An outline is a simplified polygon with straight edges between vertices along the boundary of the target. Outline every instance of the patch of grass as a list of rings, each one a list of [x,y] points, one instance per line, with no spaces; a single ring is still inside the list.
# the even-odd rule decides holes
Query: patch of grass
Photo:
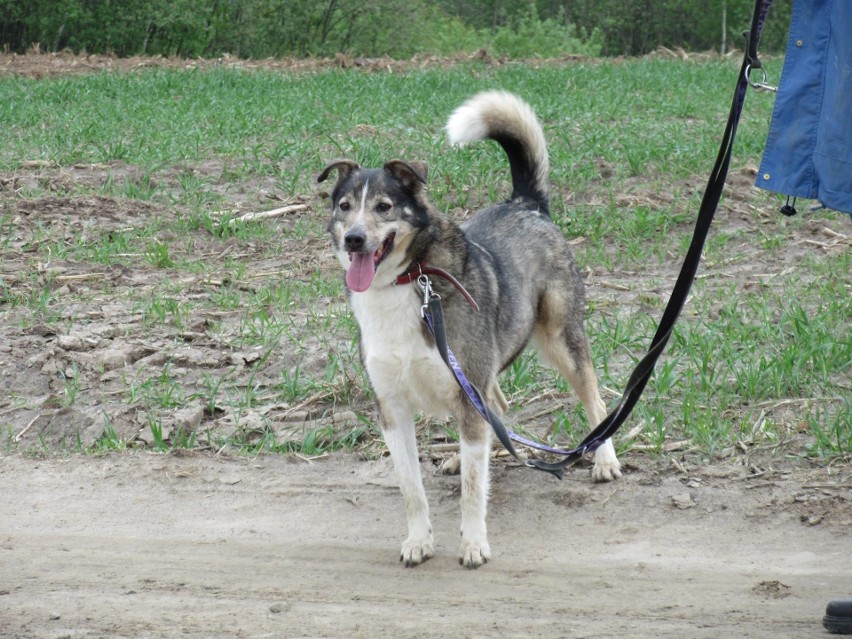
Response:
[[[209,415],[215,415],[220,404],[220,399],[223,385],[227,379],[227,375],[220,376],[212,375],[209,373],[203,373],[201,383],[202,389],[198,392],[188,397],[189,400],[202,399],[204,402],[206,410]]]
[[[116,231],[105,234],[95,242],[79,243],[77,252],[81,259],[91,262],[110,265],[120,260],[119,256],[137,253],[137,237],[135,233],[124,231]]]
[[[294,404],[305,398],[310,390],[316,387],[315,383],[302,374],[299,364],[292,370],[282,369],[281,373],[281,382],[277,385],[280,395],[283,400]]]
[[[62,407],[68,407],[74,404],[80,391],[80,382],[78,364],[77,366],[76,362],[72,364],[70,377],[66,372],[61,372],[64,379],[64,391],[61,400]]]
[[[147,425],[150,431],[152,439],[152,445],[155,450],[160,451],[165,451],[169,449],[169,444],[165,435],[162,422],[149,412],[147,421]]]
[[[169,442],[171,449],[191,449],[195,448],[198,442],[196,432],[182,427],[180,427],[175,429],[170,433]]]
[[[156,268],[170,268],[176,266],[170,255],[170,249],[169,244],[155,239],[147,245],[144,256],[147,261]]]
[[[823,415],[824,410],[817,406],[806,412],[803,424],[814,434],[814,439],[809,448],[810,453],[819,457],[831,457],[839,455],[847,455],[852,449],[852,405],[848,397],[836,399],[840,405],[838,410],[831,413],[827,418]]]
[[[190,312],[189,303],[176,297],[167,297],[163,294],[151,296],[147,301],[142,303],[141,309],[143,326],[152,326],[156,324],[168,324],[180,328],[184,326],[189,316]]]
[[[29,311],[31,323],[42,322],[49,325],[56,323],[60,319],[61,311],[56,293],[50,277],[46,281],[32,282],[28,290],[18,291],[11,291],[6,299],[14,306],[23,306]]]
[[[355,448],[368,432],[362,425],[342,430],[327,426],[292,429],[290,433],[282,434],[268,428],[235,436],[230,443],[231,447],[237,449],[240,453],[253,455],[265,452],[284,453],[297,453],[304,456],[317,456],[336,451]]]
[[[103,433],[94,443],[88,451],[92,454],[101,454],[105,453],[125,450],[127,446],[127,442],[119,437],[109,420],[105,415],[105,421]]]

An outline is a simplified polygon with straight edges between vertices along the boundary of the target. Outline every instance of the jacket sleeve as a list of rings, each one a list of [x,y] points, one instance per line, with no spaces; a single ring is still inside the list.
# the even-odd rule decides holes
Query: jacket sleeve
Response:
[[[756,180],[757,187],[786,195],[819,200],[824,206],[852,214],[852,3],[848,0],[794,0],[785,59],[762,162]]]

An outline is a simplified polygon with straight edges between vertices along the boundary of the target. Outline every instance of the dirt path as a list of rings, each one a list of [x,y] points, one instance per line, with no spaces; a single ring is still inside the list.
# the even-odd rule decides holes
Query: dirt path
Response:
[[[457,478],[426,473],[437,538],[437,557],[415,569],[404,569],[396,560],[405,520],[388,460],[364,461],[343,454],[309,464],[276,456],[249,459],[128,453],[99,458],[77,456],[43,459],[0,457],[0,637],[152,637],[714,637],[785,638],[827,636],[819,624],[826,601],[852,592],[852,496],[845,479],[825,470],[792,469],[749,480],[739,466],[694,467],[687,476],[668,467],[641,470],[629,464],[625,479],[616,485],[594,486],[583,467],[561,481],[496,462],[489,523],[494,559],[479,571],[462,570],[455,561],[458,511]]]

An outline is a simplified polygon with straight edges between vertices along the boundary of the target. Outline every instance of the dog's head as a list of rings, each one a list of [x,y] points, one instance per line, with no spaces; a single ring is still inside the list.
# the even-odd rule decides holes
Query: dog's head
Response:
[[[337,172],[337,181],[331,195],[332,213],[327,229],[331,235],[334,249],[345,270],[347,286],[354,292],[365,292],[371,285],[390,285],[416,258],[417,237],[429,226],[429,207],[422,192],[426,180],[427,166],[422,163],[392,160],[379,169],[363,169],[355,161],[343,159],[332,162],[317,177],[318,183],[326,180],[333,171]]]

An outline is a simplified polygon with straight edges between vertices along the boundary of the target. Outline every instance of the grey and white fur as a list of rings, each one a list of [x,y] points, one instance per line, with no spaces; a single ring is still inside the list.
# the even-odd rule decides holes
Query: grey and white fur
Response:
[[[491,557],[486,528],[491,432],[488,424],[467,401],[443,361],[421,319],[421,291],[416,284],[396,285],[397,278],[422,263],[441,268],[456,277],[479,304],[478,313],[445,279],[432,277],[432,285],[442,298],[449,344],[466,374],[498,414],[505,414],[508,404],[498,385],[498,375],[531,343],[571,383],[594,426],[606,416],[584,329],[584,288],[567,243],[549,213],[549,161],[542,127],[530,107],[511,93],[495,91],[475,95],[452,114],[445,128],[452,144],[463,144],[489,138],[500,144],[508,156],[513,188],[510,200],[482,210],[460,225],[437,211],[425,194],[426,164],[392,159],[379,169],[364,169],[352,160],[334,160],[317,178],[321,183],[335,170],[338,178],[331,194],[332,214],[328,227],[334,250],[345,272],[350,303],[359,324],[361,355],[382,414],[382,432],[397,472],[408,521],[408,535],[402,545],[401,559],[407,567],[417,565],[434,555],[433,535],[417,451],[414,418],[420,412],[435,416],[454,416],[458,421],[461,455],[461,543],[458,555],[461,564],[475,569]],[[610,440],[596,451],[592,476],[595,481],[612,481],[620,476],[620,465]]]

